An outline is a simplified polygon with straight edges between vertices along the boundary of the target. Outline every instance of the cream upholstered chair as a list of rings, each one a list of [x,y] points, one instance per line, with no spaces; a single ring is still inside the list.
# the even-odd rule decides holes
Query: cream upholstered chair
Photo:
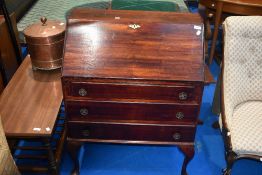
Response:
[[[3,175],[20,175],[20,174],[14,161],[10,152],[6,138],[4,132],[2,125],[1,119],[1,115],[0,117],[0,174]]]
[[[227,167],[224,171],[224,175],[229,175],[231,171],[234,161],[243,158],[249,158],[262,161],[262,16],[236,16],[227,18],[224,23],[224,56],[222,74],[222,105],[222,119],[221,123],[223,136],[225,141]]]

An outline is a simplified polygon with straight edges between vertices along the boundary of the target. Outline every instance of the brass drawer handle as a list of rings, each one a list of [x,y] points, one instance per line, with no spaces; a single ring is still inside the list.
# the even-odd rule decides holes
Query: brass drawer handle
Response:
[[[176,118],[180,120],[184,118],[184,113],[182,112],[177,112],[176,114]]]
[[[186,100],[188,98],[188,94],[186,92],[183,92],[179,93],[179,99],[182,100]]]
[[[89,130],[83,130],[82,133],[83,136],[86,137],[90,136],[90,134]]]
[[[84,108],[82,108],[80,109],[80,113],[83,117],[84,116],[88,115],[88,109]]]
[[[180,133],[177,133],[173,134],[173,139],[176,140],[180,140],[181,138],[181,134]]]
[[[87,95],[87,91],[83,88],[80,88],[78,92],[80,96],[86,96]]]

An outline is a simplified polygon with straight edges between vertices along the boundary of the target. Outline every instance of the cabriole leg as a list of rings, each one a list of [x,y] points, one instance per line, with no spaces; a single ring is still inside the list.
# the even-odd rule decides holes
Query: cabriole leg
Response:
[[[193,157],[195,152],[194,150],[194,146],[193,144],[191,145],[179,146],[180,150],[184,153],[185,156],[184,161],[182,166],[181,175],[187,175],[187,172],[186,171],[188,163],[192,160]]]
[[[82,143],[80,142],[72,141],[68,140],[67,144],[67,148],[70,156],[72,160],[74,165],[73,165],[74,167],[71,173],[71,175],[79,175],[80,170],[80,166],[78,158],[78,154],[80,149],[82,145]]]

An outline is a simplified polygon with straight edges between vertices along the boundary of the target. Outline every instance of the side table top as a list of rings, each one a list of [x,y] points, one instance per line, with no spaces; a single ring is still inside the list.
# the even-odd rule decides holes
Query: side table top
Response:
[[[234,14],[245,15],[261,15],[262,13],[262,9],[261,11],[262,5],[262,1],[254,0],[199,0],[199,3],[204,6],[208,8],[216,10],[217,8],[217,3],[221,3],[223,4],[222,11],[225,12]]]
[[[262,2],[257,0],[219,0],[221,1],[229,3],[241,5],[254,6],[262,7]]]
[[[26,137],[51,136],[57,117],[63,97],[62,92],[61,79],[61,73],[60,69],[55,70],[51,71],[39,71],[41,70],[33,71],[32,68],[31,61],[29,56],[27,56],[5,89],[0,97],[0,113],[5,133],[7,137],[15,137],[20,136]]]

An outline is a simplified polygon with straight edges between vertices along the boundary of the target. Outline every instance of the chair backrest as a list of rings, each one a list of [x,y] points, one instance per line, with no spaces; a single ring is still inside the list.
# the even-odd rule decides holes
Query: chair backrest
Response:
[[[224,23],[224,62],[223,77],[224,103],[226,119],[229,129],[230,127],[230,119],[232,116],[234,108],[238,105],[245,102],[250,101],[262,101],[262,16],[233,16],[227,18]]]
[[[0,115],[0,174],[3,175],[20,175],[20,174],[14,161],[10,152],[9,148],[5,135],[2,124],[1,117]]]

